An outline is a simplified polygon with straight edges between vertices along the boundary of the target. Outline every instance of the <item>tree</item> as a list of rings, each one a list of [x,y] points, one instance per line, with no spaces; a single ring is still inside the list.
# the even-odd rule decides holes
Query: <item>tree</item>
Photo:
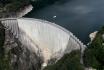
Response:
[[[52,65],[47,66],[44,70],[84,70],[84,68],[82,64],[80,62],[80,56],[81,58],[80,51],[78,49],[77,51],[73,51],[69,54],[65,54],[61,59],[54,64]]]
[[[92,42],[87,48],[84,53],[84,57],[83,55],[84,61],[84,65],[87,67],[91,67],[95,68],[99,70],[104,70],[104,44],[103,46],[104,38],[103,40],[102,36],[104,33],[104,27],[102,27],[97,34],[95,38]]]

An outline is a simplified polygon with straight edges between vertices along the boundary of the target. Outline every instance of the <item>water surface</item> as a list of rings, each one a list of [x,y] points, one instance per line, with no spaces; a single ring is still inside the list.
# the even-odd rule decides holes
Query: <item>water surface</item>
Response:
[[[44,8],[37,11],[33,11],[27,15],[25,16],[28,17],[42,19],[49,20],[47,21],[55,22],[55,23],[60,25],[67,29],[77,36],[82,42],[87,43],[89,42],[89,35],[90,33],[99,29],[100,29],[100,27],[104,25],[104,0],[63,0],[59,1],[52,5],[50,5]],[[53,16],[56,16],[56,18],[53,18]]]

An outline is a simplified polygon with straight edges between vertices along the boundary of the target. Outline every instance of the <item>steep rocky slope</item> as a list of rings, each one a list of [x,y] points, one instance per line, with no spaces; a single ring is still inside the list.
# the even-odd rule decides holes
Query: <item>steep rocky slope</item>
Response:
[[[0,70],[39,70],[41,67],[41,65],[43,61],[42,57],[38,56],[33,52],[29,51],[26,47],[21,44],[17,39],[13,37],[13,34],[8,30],[6,28],[5,31],[1,32],[2,29],[3,30],[4,30],[3,26],[0,24],[0,40],[0,44],[2,42],[2,45],[0,47],[0,51],[1,49],[0,54],[1,55],[0,58],[1,62],[0,60]],[[4,33],[5,35],[5,37],[3,38],[1,35]],[[2,59],[6,59],[4,60],[2,60],[1,61],[1,57],[3,57]],[[4,40],[4,46],[3,47],[3,42]],[[3,39],[3,40],[1,40],[2,37]],[[1,29],[1,26],[3,28]],[[4,38],[5,38],[5,42],[4,39]],[[2,56],[1,54],[2,52]]]

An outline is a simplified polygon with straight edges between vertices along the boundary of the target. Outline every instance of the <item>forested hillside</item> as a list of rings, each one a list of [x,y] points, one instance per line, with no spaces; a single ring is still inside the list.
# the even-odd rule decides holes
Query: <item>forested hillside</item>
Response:
[[[97,34],[95,38],[92,42],[87,48],[84,53],[84,64],[86,67],[90,67],[94,68],[98,70],[104,70],[104,27],[102,27]]]

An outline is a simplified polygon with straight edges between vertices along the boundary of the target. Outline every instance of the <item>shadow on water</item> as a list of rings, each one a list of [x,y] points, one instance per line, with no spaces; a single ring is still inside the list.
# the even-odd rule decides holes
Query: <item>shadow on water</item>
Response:
[[[70,1],[73,1],[71,0],[60,0],[55,3],[56,4],[64,4]]]

